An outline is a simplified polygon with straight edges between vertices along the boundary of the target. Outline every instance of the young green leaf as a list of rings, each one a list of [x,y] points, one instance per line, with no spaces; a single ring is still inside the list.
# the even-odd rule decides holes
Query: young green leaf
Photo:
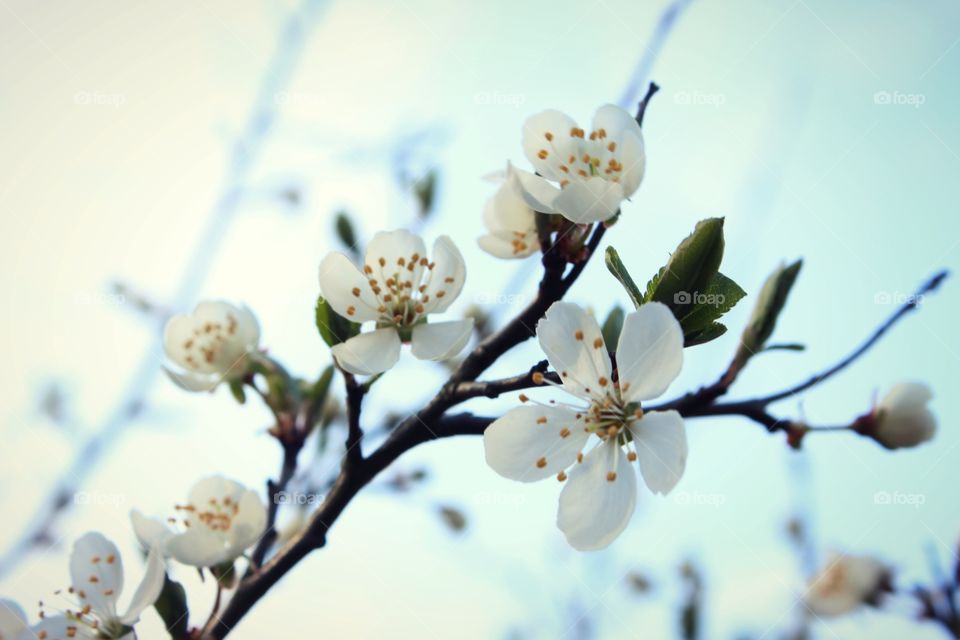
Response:
[[[644,303],[644,297],[639,290],[626,268],[623,264],[616,250],[611,246],[606,248],[605,257],[605,262],[607,267],[610,272],[621,284],[625,289],[636,309]]]
[[[723,218],[709,218],[699,222],[692,233],[680,243],[665,266],[649,285],[645,301],[657,301],[669,305],[679,318],[686,314],[688,309],[692,307],[695,294],[704,293],[709,283],[718,272],[724,251]]]
[[[180,583],[170,579],[168,575],[165,575],[164,582],[159,598],[154,602],[154,607],[164,623],[167,630],[172,638],[182,638],[188,635],[189,611],[185,590]]]
[[[787,299],[802,266],[802,259],[788,265],[782,265],[768,277],[761,290],[753,311],[741,338],[741,343],[734,359],[734,367],[740,369],[755,354],[761,351],[772,334],[778,318],[784,307]]]
[[[317,301],[315,318],[318,331],[326,344],[331,347],[345,341],[359,333],[360,325],[343,318],[333,310],[324,298],[320,296]]]
[[[612,350],[616,349],[622,329],[625,317],[624,309],[618,304],[609,312],[603,324],[601,331],[605,343],[608,349]]]

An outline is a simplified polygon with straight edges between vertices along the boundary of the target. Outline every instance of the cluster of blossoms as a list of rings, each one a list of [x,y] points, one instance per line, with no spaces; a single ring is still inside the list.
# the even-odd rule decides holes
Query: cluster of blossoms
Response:
[[[574,224],[587,224],[604,221],[616,215],[622,203],[638,190],[644,175],[646,159],[640,126],[634,117],[616,105],[605,105],[596,111],[589,134],[567,115],[555,110],[547,110],[529,118],[523,126],[523,149],[536,174],[508,165],[500,187],[484,206],[483,221],[489,232],[479,239],[480,247],[496,258],[524,258],[539,250],[535,214],[557,214]]]
[[[77,602],[75,607],[50,616],[41,608],[40,621],[29,627],[25,613],[16,603],[6,600],[0,601],[0,640],[45,640],[92,639],[134,640],[136,636],[133,629],[144,609],[154,604],[160,595],[165,581],[165,566],[162,555],[156,548],[148,552],[146,571],[123,614],[119,613],[118,606],[124,583],[124,573],[122,559],[115,544],[96,531],[81,536],[75,543],[70,558],[70,585],[65,591],[57,593],[58,599]]]
[[[192,489],[187,503],[176,507],[179,518],[170,518],[170,524],[183,526],[180,533],[161,521],[148,519],[135,509],[131,514],[134,531],[147,553],[146,569],[123,614],[118,606],[124,583],[123,562],[116,545],[98,532],[90,532],[76,540],[69,561],[71,582],[67,589],[56,593],[57,599],[77,603],[72,607],[50,616],[42,607],[39,622],[31,626],[21,607],[11,600],[0,600],[0,640],[66,640],[71,639],[132,640],[136,638],[134,627],[144,610],[156,603],[162,592],[166,579],[166,557],[196,568],[222,568],[231,564],[263,536],[266,524],[266,510],[258,495],[235,482],[218,476],[200,480]]]

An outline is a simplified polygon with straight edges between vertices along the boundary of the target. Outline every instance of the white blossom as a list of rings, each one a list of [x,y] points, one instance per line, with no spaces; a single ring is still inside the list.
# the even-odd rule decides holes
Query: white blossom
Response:
[[[144,576],[134,593],[124,614],[118,613],[118,603],[124,584],[122,559],[115,544],[98,532],[89,532],[76,541],[70,559],[71,586],[66,593],[77,600],[77,608],[52,616],[46,616],[23,637],[47,640],[64,640],[76,638],[130,640],[136,637],[131,628],[137,623],[142,612],[159,598],[166,577],[163,557],[157,548],[151,548],[147,558],[147,565]]]
[[[238,307],[222,301],[205,301],[198,304],[191,314],[177,314],[167,322],[164,332],[164,347],[167,357],[183,370],[177,371],[164,366],[167,375],[179,386],[190,391],[212,391],[224,380],[232,380],[247,374],[249,359],[257,353],[260,336],[260,328],[254,315],[246,306]]]
[[[433,245],[432,258],[428,258],[423,240],[418,236],[404,230],[376,233],[367,247],[362,273],[344,253],[332,252],[320,264],[319,277],[322,294],[336,313],[354,322],[375,324],[373,330],[362,333],[332,347],[332,354],[343,369],[354,374],[371,375],[388,370],[398,362],[402,342],[411,342],[412,353],[417,359],[437,361],[452,358],[460,352],[469,340],[473,326],[473,319],[431,323],[427,316],[447,310],[461,292],[465,278],[465,263],[460,252],[448,236],[439,236]]]
[[[16,640],[24,630],[28,629],[26,614],[16,601],[0,598],[0,640]]]
[[[182,530],[173,528],[164,521],[147,517],[137,510],[130,512],[135,535],[146,548],[157,547],[170,557],[184,564],[197,567],[213,567],[235,560],[258,541],[266,529],[266,508],[257,493],[236,482],[220,476],[212,476],[199,480],[191,490],[186,504],[176,506],[177,518],[171,518],[174,525],[182,525]]]
[[[529,118],[523,126],[523,150],[538,174],[517,170],[510,178],[531,208],[542,213],[557,213],[576,223],[591,223],[605,220],[615,215],[624,200],[631,197],[639,187],[645,171],[645,154],[642,133],[634,117],[616,105],[608,104],[597,109],[589,134],[571,118],[557,110],[546,110]]]
[[[878,404],[873,413],[873,424],[869,434],[884,446],[891,449],[915,446],[931,439],[936,432],[936,419],[927,406],[933,396],[929,387],[923,384],[906,382],[898,384],[891,388]]]
[[[823,568],[812,578],[804,595],[805,604],[812,613],[822,617],[832,617],[851,612],[864,603],[873,601],[882,589],[890,574],[889,570],[882,562],[869,556],[838,554],[834,554]]]
[[[514,168],[508,164],[507,173],[495,194],[488,199],[484,206],[483,221],[488,233],[478,239],[479,247],[495,257],[507,259],[524,258],[540,250],[536,224],[536,214],[518,191],[516,182],[513,178]]]
[[[643,411],[641,404],[660,396],[681,371],[683,356],[683,335],[679,324],[665,304],[648,303],[626,316],[616,352],[616,375],[595,317],[573,303],[554,302],[537,327],[537,336],[550,364],[560,375],[562,389],[587,404],[530,403],[511,410],[488,427],[484,435],[486,461],[496,472],[508,478],[524,482],[537,481],[556,474],[560,481],[567,481],[560,496],[557,523],[571,545],[578,550],[604,549],[624,530],[635,508],[637,489],[632,462],[636,461],[647,487],[655,493],[666,494],[677,484],[685,468],[688,450],[683,420],[678,411]],[[583,451],[591,443],[596,444],[585,456]]]

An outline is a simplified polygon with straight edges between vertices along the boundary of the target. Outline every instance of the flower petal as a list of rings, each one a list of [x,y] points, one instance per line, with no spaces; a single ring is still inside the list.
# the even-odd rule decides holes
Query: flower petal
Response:
[[[565,387],[569,392],[583,399],[603,398],[602,388],[611,381],[611,362],[598,323],[594,317],[576,304],[565,302],[556,302],[548,310],[543,319],[538,323],[536,333],[541,346],[552,368],[558,372]]]
[[[247,490],[240,497],[238,501],[238,510],[233,522],[235,531],[233,533],[232,543],[244,550],[258,541],[266,529],[267,517],[266,508],[257,491]]]
[[[188,371],[182,372],[178,372],[165,366],[161,366],[163,370],[173,383],[184,390],[194,392],[204,391],[211,392],[215,390],[223,380],[223,377],[218,375],[206,375],[196,374]]]
[[[172,361],[185,368],[192,368],[186,359],[189,353],[184,347],[185,343],[193,337],[194,321],[190,315],[181,313],[170,317],[164,327],[163,343],[166,356]]]
[[[414,327],[411,342],[413,355],[417,358],[423,360],[442,361],[456,356],[464,347],[470,339],[474,324],[473,318],[463,320],[435,323],[419,324]]]
[[[593,131],[605,130],[607,138],[619,142],[625,134],[629,133],[637,136],[641,136],[641,129],[634,116],[622,108],[614,104],[606,104],[596,110],[592,123]]]
[[[623,166],[621,181],[624,192],[624,197],[629,198],[637,191],[645,174],[646,158],[644,144],[642,136],[631,133],[626,133],[620,143],[620,161]]]
[[[139,542],[144,549],[148,550],[156,546],[163,548],[166,542],[175,533],[164,522],[158,519],[146,517],[138,510],[135,509],[131,511],[130,516],[132,527]]]
[[[513,409],[487,427],[483,437],[486,461],[493,470],[507,478],[523,482],[532,482],[546,478],[566,469],[575,462],[577,454],[581,452],[589,437],[577,420],[575,412],[565,409],[532,405],[525,405]]]
[[[635,508],[637,491],[635,474],[622,448],[612,439],[596,447],[585,457],[583,462],[574,467],[560,496],[557,523],[570,545],[581,551],[598,550],[606,547],[626,528]]]
[[[667,306],[656,302],[649,302],[626,316],[617,348],[618,377],[624,399],[628,402],[642,402],[661,396],[680,372],[683,362],[683,333],[679,323]]]
[[[576,139],[571,136],[571,131],[578,126],[571,117],[557,110],[545,110],[528,118],[523,125],[522,143],[525,155],[538,172],[549,179],[559,181],[558,167],[571,155],[579,157],[579,147]]]
[[[437,313],[445,311],[456,299],[460,294],[464,285],[466,274],[465,262],[461,253],[449,236],[443,235],[435,240],[431,257],[433,266],[427,277],[425,293],[430,297],[424,306],[427,313]]]
[[[17,640],[32,640],[36,638],[42,638],[46,640],[85,640],[89,638],[95,638],[94,632],[85,625],[80,624],[64,615],[47,616],[31,628],[29,633],[24,633],[22,638]]]
[[[620,183],[609,181],[597,176],[593,176],[584,180],[576,180],[567,185],[554,200],[552,204],[555,210],[569,220],[579,224],[587,224],[606,220],[613,216],[619,209],[624,197],[624,189]]]
[[[683,419],[678,411],[648,412],[630,427],[633,436],[641,474],[648,488],[654,493],[666,495],[675,487],[684,473],[688,452],[688,444]]]
[[[141,613],[148,607],[154,604],[160,596],[165,580],[165,567],[163,556],[158,547],[152,547],[148,554],[144,577],[134,593],[126,613],[120,620],[127,625],[132,625],[138,620]]]
[[[507,179],[512,187],[535,212],[550,214],[556,212],[554,203],[562,190],[551,184],[544,178],[508,165]]]
[[[401,268],[401,259],[403,263],[403,269],[414,254],[419,258],[426,257],[426,249],[422,239],[417,235],[402,229],[397,230],[376,232],[367,247],[364,264],[371,269],[376,276],[382,276],[383,281],[390,277]]]
[[[75,541],[70,558],[70,571],[72,587],[78,592],[82,590],[87,594],[83,604],[89,604],[100,617],[110,619],[115,618],[117,601],[123,588],[123,569],[121,557],[115,544],[98,532],[88,532]]]
[[[19,633],[27,628],[26,615],[18,603],[8,599],[0,599],[0,639],[7,639],[12,640],[16,639]]]
[[[377,311],[379,304],[368,280],[350,260],[347,256],[339,252],[332,252],[325,257],[319,266],[319,280],[322,294],[336,313],[355,322],[363,322],[377,320],[381,314]]]
[[[225,545],[224,539],[205,528],[189,529],[173,536],[167,541],[166,550],[170,556],[181,563],[199,568],[215,566],[232,558]]]
[[[389,327],[357,335],[343,343],[337,344],[330,350],[340,366],[348,372],[360,375],[371,375],[383,372],[394,366],[399,358],[401,343],[399,336],[395,328]]]

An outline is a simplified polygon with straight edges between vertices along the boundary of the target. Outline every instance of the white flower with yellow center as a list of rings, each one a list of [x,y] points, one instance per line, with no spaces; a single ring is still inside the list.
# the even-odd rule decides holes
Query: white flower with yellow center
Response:
[[[446,311],[461,292],[465,278],[465,263],[460,252],[448,236],[438,236],[433,247],[432,256],[428,258],[423,240],[418,236],[404,230],[376,233],[367,247],[362,273],[344,253],[332,252],[320,264],[319,277],[322,294],[336,313],[357,323],[375,323],[375,327],[332,347],[332,354],[343,369],[353,374],[372,375],[388,370],[398,362],[402,342],[410,341],[413,355],[419,359],[437,361],[448,359],[458,354],[469,340],[473,326],[473,319],[428,323],[428,315]]]
[[[506,176],[496,193],[485,203],[483,214],[483,221],[488,233],[477,240],[480,248],[495,257],[506,259],[524,258],[540,250],[534,210],[528,205],[517,189],[516,182],[512,176],[515,170],[509,163]]]
[[[834,554],[823,568],[812,578],[804,595],[804,602],[811,612],[822,617],[831,617],[849,613],[865,603],[874,601],[889,580],[890,571],[882,562],[869,556]]]
[[[191,490],[187,503],[176,507],[178,516],[165,522],[147,517],[137,510],[130,512],[135,534],[145,548],[158,547],[167,555],[184,564],[197,567],[214,567],[235,560],[259,540],[266,528],[266,508],[257,493],[234,481],[218,476],[201,479]]]
[[[868,434],[884,446],[890,449],[916,446],[931,439],[936,431],[936,419],[927,406],[933,396],[929,386],[919,383],[900,383],[891,388],[880,401],[872,414],[871,427]]]
[[[42,640],[64,640],[77,638],[126,640],[136,637],[132,629],[145,609],[155,603],[161,593],[165,579],[165,569],[162,554],[153,547],[148,554],[146,571],[124,614],[118,614],[118,603],[124,582],[122,561],[116,545],[98,532],[89,532],[76,541],[70,559],[71,586],[66,593],[77,600],[77,608],[54,616],[44,616],[40,623],[34,626],[26,637]]]
[[[198,304],[191,314],[177,314],[167,322],[164,332],[164,349],[168,358],[182,368],[182,372],[163,367],[167,374],[179,386],[190,391],[212,391],[223,381],[239,378],[246,374],[249,359],[257,353],[260,336],[260,330],[256,319],[248,308],[235,306],[222,301],[205,301]]]
[[[566,483],[560,496],[557,523],[571,545],[580,551],[606,548],[626,526],[635,508],[637,490],[632,463],[637,462],[646,485],[655,493],[666,494],[677,484],[685,468],[688,450],[683,420],[678,411],[644,412],[640,404],[660,396],[681,371],[683,356],[683,335],[679,324],[665,304],[648,303],[626,316],[616,352],[616,375],[596,319],[574,303],[554,302],[536,328],[539,342],[552,368],[560,374],[562,388],[587,405],[559,403],[546,405],[530,403],[512,410],[490,425],[484,433],[485,459],[496,472],[508,478],[524,482],[538,481],[554,475]],[[583,452],[591,442],[596,444],[585,456]]]
[[[576,223],[586,224],[605,220],[615,215],[624,200],[631,197],[639,187],[645,171],[645,152],[641,129],[634,117],[616,105],[609,104],[599,108],[595,114],[590,132],[580,128],[572,118],[556,110],[546,110],[529,118],[523,126],[523,149],[538,175],[518,170],[512,175],[512,180],[529,205],[540,213],[557,213]]]
[[[0,601],[0,640],[17,640],[22,632],[28,628],[26,615],[22,608],[13,600],[2,598]]]

